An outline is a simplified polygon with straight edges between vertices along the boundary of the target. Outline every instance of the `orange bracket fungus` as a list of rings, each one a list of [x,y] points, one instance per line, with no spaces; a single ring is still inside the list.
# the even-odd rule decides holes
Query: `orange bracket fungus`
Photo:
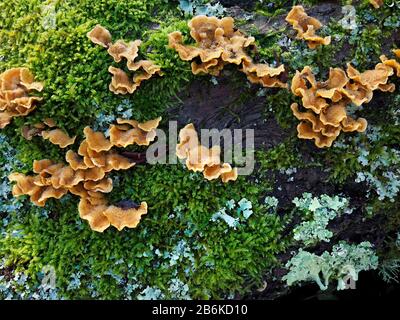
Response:
[[[147,214],[147,203],[143,201],[140,205],[132,204],[128,206],[109,205],[105,195],[113,190],[113,181],[106,175],[113,170],[126,170],[136,165],[131,159],[118,153],[113,147],[118,146],[107,139],[103,133],[94,131],[89,127],[85,127],[84,132],[85,138],[81,143],[77,153],[72,150],[67,151],[65,159],[68,164],[56,163],[47,159],[33,161],[33,171],[36,175],[31,176],[18,173],[13,173],[9,176],[9,180],[16,183],[13,187],[12,192],[14,196],[29,195],[31,200],[35,205],[44,206],[48,198],[59,199],[69,192],[80,197],[78,209],[81,218],[87,220],[92,230],[102,232],[111,225],[119,229],[136,227],[140,221],[142,215]],[[125,137],[131,134],[136,138],[130,140],[130,145],[138,142],[142,145],[148,145],[155,137],[155,129],[162,118],[159,118],[142,123],[132,120],[119,119],[121,126],[126,125],[134,127],[133,131],[124,131]],[[59,140],[49,139],[50,141],[59,145]],[[147,139],[147,135],[151,132],[152,139]]]
[[[60,129],[54,129],[47,131],[43,131],[41,134],[44,139],[49,140],[52,144],[56,144],[57,145],[61,148],[65,148],[70,145],[74,144],[76,137],[76,136],[72,137],[72,138],[68,136],[65,132]]]
[[[57,145],[61,148],[65,148],[70,145],[74,144],[76,137],[77,136],[71,137],[66,133],[63,130],[56,128],[56,124],[54,120],[49,118],[43,120],[43,122],[34,124],[33,126],[23,126],[21,131],[24,138],[30,140],[35,136],[41,136],[45,139],[50,141],[53,144]],[[51,128],[51,130],[46,130],[46,128]]]
[[[158,127],[161,117],[157,118],[143,123],[140,123],[134,120],[127,120],[119,118],[117,120],[117,124],[110,127],[110,140],[113,145],[124,148],[132,144],[143,145],[148,146],[155,139],[156,135],[155,129]]]
[[[370,4],[372,4],[376,10],[377,9],[380,8],[383,4],[383,0],[369,0]]]
[[[321,148],[326,147],[330,147],[341,131],[348,132],[356,131],[361,132],[365,131],[368,122],[362,118],[355,120],[348,115],[346,108],[351,103],[357,106],[370,102],[373,96],[373,91],[378,90],[392,92],[395,90],[395,85],[388,82],[389,77],[393,75],[395,70],[399,76],[398,63],[394,60],[388,60],[385,56],[381,56],[382,63],[378,63],[373,70],[368,70],[361,73],[348,63],[346,72],[339,68],[331,68],[329,74],[328,80],[323,82],[317,82],[313,73],[310,67],[306,66],[300,73],[298,70],[292,80],[291,90],[297,96],[301,97],[302,101],[302,105],[305,111],[301,111],[297,103],[292,103],[291,108],[293,113],[296,118],[301,121],[297,128],[299,138],[308,139],[314,139],[317,147]],[[398,55],[397,50],[394,54]]]
[[[212,148],[208,148],[200,144],[197,133],[192,122],[179,131],[179,143],[176,148],[176,154],[179,159],[186,159],[186,167],[190,170],[196,172],[200,171],[207,180],[213,180],[220,177],[224,183],[236,180],[238,176],[237,168],[232,168],[229,163],[221,163],[220,156],[220,146],[213,146]]]
[[[123,40],[118,40],[114,43],[112,43],[112,37],[109,31],[100,25],[96,25],[91,31],[87,33],[88,38],[94,43],[106,48],[108,53],[113,57],[114,61],[118,63],[122,61],[122,59],[126,59],[128,70],[136,72],[132,78],[122,69],[110,66],[108,70],[112,75],[112,80],[109,86],[110,91],[116,94],[132,94],[140,85],[142,81],[150,79],[154,74],[162,75],[160,67],[150,60],[144,60],[134,61],[138,57],[139,47],[142,40],[137,40],[127,43]]]
[[[33,124],[34,125],[26,125],[22,126],[21,131],[22,136],[26,139],[31,141],[34,136],[41,136],[42,132],[47,128],[45,127],[49,127],[51,128],[55,126],[55,124],[52,119],[47,119],[42,122]],[[52,121],[47,123],[45,121]]]
[[[380,56],[380,59],[384,65],[391,67],[395,72],[397,77],[400,77],[400,63],[394,59],[388,59],[385,55],[381,55],[383,56]],[[393,52],[394,53],[396,57],[400,59],[400,49],[394,49]]]
[[[0,74],[0,129],[1,129],[8,125],[13,117],[26,116],[36,108],[35,103],[43,99],[35,96],[29,96],[29,93],[33,90],[40,92],[43,88],[43,84],[39,82],[34,82],[34,77],[28,68],[12,68]]]
[[[103,46],[104,48],[108,48],[111,45],[112,41],[112,37],[110,32],[106,29],[100,25],[96,25],[91,31],[87,33],[88,38],[94,43]]]
[[[314,49],[320,45],[329,45],[331,41],[331,36],[324,37],[324,38],[316,35],[315,32],[323,26],[320,21],[314,18],[307,15],[302,5],[298,6],[294,6],[288,14],[285,20],[292,25],[297,32],[297,39],[303,39],[307,42],[309,49]]]
[[[21,131],[22,134],[25,139],[30,140],[35,136],[41,136],[43,131],[48,127],[49,128],[53,128],[57,125],[56,124],[54,120],[50,118],[45,118],[42,122],[36,123],[33,125],[26,125],[22,126]]]
[[[183,37],[181,32],[176,31],[169,34],[169,47],[175,49],[178,53],[180,58],[185,61],[192,61],[191,66],[193,74],[205,73],[218,76],[226,64],[234,64],[241,67],[241,71],[245,73],[251,82],[260,84],[266,87],[281,87],[286,89],[287,85],[281,81],[280,77],[284,74],[285,70],[283,65],[276,68],[271,67],[266,64],[256,64],[246,52],[246,49],[256,46],[254,37],[247,37],[238,30],[234,29],[234,19],[230,17],[226,17],[221,19],[201,15],[195,17],[188,22],[191,37],[196,41],[196,45],[187,45],[183,44]]]

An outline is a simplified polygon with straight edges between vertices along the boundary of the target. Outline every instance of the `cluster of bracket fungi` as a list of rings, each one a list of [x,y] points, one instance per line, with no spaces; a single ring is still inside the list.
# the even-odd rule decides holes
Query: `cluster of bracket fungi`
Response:
[[[190,170],[196,172],[203,172],[203,176],[208,180],[213,180],[220,177],[223,183],[236,180],[238,176],[237,168],[232,168],[229,163],[221,163],[220,154],[220,146],[215,146],[208,148],[200,144],[198,136],[193,124],[190,123],[180,130],[179,135],[180,141],[176,148],[176,154],[179,159],[186,159],[186,167]]]
[[[286,88],[287,84],[281,81],[280,77],[284,75],[285,70],[283,65],[276,67],[272,67],[266,64],[255,63],[245,50],[255,46],[255,38],[243,35],[239,30],[235,30],[233,18],[227,17],[220,19],[215,17],[197,16],[187,23],[190,28],[190,35],[196,41],[196,45],[187,45],[183,44],[183,37],[181,32],[177,31],[169,34],[169,47],[175,49],[178,53],[181,59],[185,61],[192,61],[191,64],[193,74],[205,73],[218,76],[226,64],[234,64],[239,66],[241,71],[245,74],[250,82],[260,84],[265,87],[277,87]]]
[[[109,86],[110,91],[116,94],[132,94],[140,85],[142,81],[150,79],[153,75],[157,74],[161,75],[161,69],[153,62],[149,60],[143,60],[135,61],[138,56],[139,48],[141,44],[141,40],[130,41],[128,43],[121,39],[112,44],[112,35],[107,29],[97,24],[87,35],[92,42],[106,48],[108,53],[112,56],[115,62],[119,63],[125,57],[128,70],[136,72],[132,79],[128,75],[124,70],[111,66],[109,67],[108,71],[113,75],[112,80]]]
[[[91,228],[101,233],[111,225],[121,230],[125,227],[132,228],[136,227],[140,220],[142,215],[147,213],[147,203],[143,202],[139,205],[133,204],[128,207],[124,207],[108,204],[105,194],[111,192],[113,187],[112,179],[106,176],[113,170],[126,170],[134,166],[135,162],[117,152],[113,147],[126,147],[133,144],[148,145],[156,138],[155,130],[162,118],[158,118],[142,123],[132,120],[117,119],[117,124],[110,125],[110,140],[101,132],[95,132],[89,127],[85,127],[84,131],[85,139],[81,142],[77,152],[68,149],[65,158],[67,163],[56,163],[48,159],[33,162],[33,171],[36,175],[31,176],[20,173],[12,173],[9,177],[10,181],[16,182],[12,190],[13,196],[28,195],[35,205],[44,206],[47,200],[51,198],[59,199],[69,192],[80,197],[78,209],[81,218],[87,220]],[[59,144],[59,140],[52,143]]]
[[[33,161],[33,176],[15,172],[9,176],[10,181],[16,182],[12,189],[13,196],[28,195],[35,205],[44,206],[48,198],[59,199],[69,192],[80,197],[79,212],[81,218],[87,220],[94,231],[102,232],[111,225],[119,229],[136,227],[142,215],[147,213],[147,203],[110,205],[104,195],[112,191],[113,181],[106,175],[113,170],[125,170],[135,166],[135,161],[112,148],[125,148],[130,145],[148,146],[156,137],[156,130],[161,118],[141,123],[135,120],[119,119],[109,129],[109,140],[103,133],[93,131],[89,126],[84,129],[85,138],[81,143],[77,153],[68,149],[65,160],[68,164],[54,162],[47,159]],[[302,106],[292,103],[291,109],[295,117],[301,121],[297,128],[299,138],[315,140],[317,148],[329,147],[341,132],[364,131],[368,125],[364,118],[354,119],[347,113],[347,107],[351,104],[359,106],[370,101],[375,90],[394,92],[395,85],[387,81],[394,73],[400,78],[400,63],[383,55],[374,69],[360,72],[348,63],[346,71],[331,67],[327,81],[318,82],[309,65],[296,72],[290,87],[293,94],[301,98]],[[215,17],[198,16],[189,21],[190,33],[196,44],[184,45],[182,32],[176,31],[169,34],[169,47],[176,50],[182,60],[191,61],[192,72],[219,75],[226,64],[238,65],[241,72],[245,73],[249,81],[267,87],[287,88],[284,64],[274,68],[267,64],[255,63],[246,50],[255,49],[255,38],[246,36],[234,27],[234,20],[230,17],[219,19]],[[113,76],[109,88],[113,93],[121,94],[133,93],[142,82],[161,72],[160,67],[148,60],[136,61],[141,40],[127,42],[118,39],[114,44],[109,30],[97,25],[87,35],[91,41],[105,48],[117,63],[126,58],[128,71],[139,71],[132,79],[121,69],[110,66],[109,71]],[[180,141],[176,148],[177,157],[184,160],[189,170],[202,172],[207,181],[221,178],[222,182],[235,181],[238,175],[237,169],[226,163],[221,162],[219,145],[208,148],[200,144],[197,132],[192,124],[187,124],[179,133]],[[35,102],[40,101],[41,97],[29,96],[31,90],[42,91],[42,83],[33,81],[34,77],[27,68],[15,68],[6,71],[0,75],[0,128],[4,128],[14,117],[28,115],[35,107]],[[307,15],[302,6],[294,6],[286,18],[297,32],[297,38],[305,40],[311,49],[330,44],[331,38],[318,36],[314,33],[322,26],[318,20]],[[63,148],[75,143],[76,136],[72,138],[58,127],[52,119],[46,119],[32,127],[23,126],[22,135],[29,140],[38,135]],[[370,0],[376,8],[383,4],[381,0]],[[400,58],[400,50],[393,50],[396,57]]]
[[[0,129],[2,129],[8,125],[14,117],[26,116],[36,108],[36,102],[41,100],[41,97],[33,96],[29,95],[32,90],[40,92],[43,88],[43,84],[40,82],[34,82],[34,77],[28,68],[12,68],[0,74]]]
[[[315,18],[308,16],[303,7],[299,5],[300,6],[294,6],[287,16],[286,21],[292,25],[297,32],[297,39],[302,39],[306,41],[309,48],[314,49],[320,45],[329,45],[331,42],[331,37],[329,36],[323,38],[315,34],[316,31],[322,27],[321,22]]]
[[[306,66],[301,72],[297,71],[292,81],[291,89],[294,94],[302,98],[302,106],[307,111],[301,112],[297,103],[293,103],[291,106],[294,116],[301,121],[297,128],[299,138],[308,139],[314,139],[317,147],[322,148],[331,146],[333,141],[337,138],[341,131],[348,132],[356,131],[361,132],[365,131],[367,124],[366,119],[360,118],[356,120],[349,116],[346,109],[351,104],[358,106],[370,102],[373,96],[373,92],[376,90],[392,92],[395,90],[395,85],[388,82],[389,77],[395,74],[400,77],[400,65],[396,60],[381,56],[381,63],[378,63],[373,70],[368,70],[361,73],[348,63],[346,72],[339,68],[331,68],[329,74],[327,81],[321,82],[316,81],[315,77],[310,67]],[[400,57],[400,49],[393,52]]]

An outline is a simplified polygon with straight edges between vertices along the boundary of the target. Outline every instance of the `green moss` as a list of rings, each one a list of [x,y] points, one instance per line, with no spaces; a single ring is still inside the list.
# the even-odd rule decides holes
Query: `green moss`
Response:
[[[304,166],[298,151],[296,144],[296,140],[289,138],[283,142],[279,144],[273,148],[266,151],[256,151],[256,157],[257,161],[260,165],[260,172],[267,170],[276,170],[285,169]]]

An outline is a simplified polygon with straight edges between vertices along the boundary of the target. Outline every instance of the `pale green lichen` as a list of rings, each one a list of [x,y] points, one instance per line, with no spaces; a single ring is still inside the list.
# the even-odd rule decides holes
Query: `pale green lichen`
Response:
[[[226,202],[225,207],[222,208],[217,212],[213,214],[210,220],[215,222],[219,219],[224,221],[229,227],[235,229],[239,226],[241,221],[245,221],[253,214],[252,205],[250,201],[243,197],[236,205],[234,200],[232,199]],[[226,212],[228,210],[230,214]]]
[[[306,246],[314,244],[320,241],[328,242],[333,235],[331,231],[327,229],[329,221],[334,219],[344,213],[351,213],[352,210],[348,207],[349,203],[347,199],[342,197],[337,196],[331,197],[327,195],[322,195],[319,197],[314,197],[309,193],[304,193],[302,198],[296,198],[292,201],[296,206],[296,210],[300,211],[308,220],[303,222],[294,229],[294,239],[298,241],[302,241]]]
[[[331,253],[326,251],[320,256],[300,249],[299,251],[285,266],[290,270],[282,279],[290,286],[296,283],[306,281],[312,281],[316,282],[321,290],[326,290],[329,286],[330,280],[336,279],[338,281],[337,290],[347,289],[346,282],[349,277],[354,281],[357,281],[359,272],[378,268],[378,259],[370,242],[363,242],[357,245],[341,242],[334,246]]]
[[[219,17],[223,15],[226,9],[218,2],[213,3],[206,2],[202,0],[179,0],[179,9],[183,11],[185,15],[191,16],[202,15],[211,16],[215,16]]]

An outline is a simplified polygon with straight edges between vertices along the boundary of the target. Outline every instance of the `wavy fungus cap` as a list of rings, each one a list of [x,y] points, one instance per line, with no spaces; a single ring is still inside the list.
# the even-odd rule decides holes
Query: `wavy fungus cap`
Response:
[[[107,204],[92,204],[88,198],[81,198],[78,207],[79,214],[82,219],[87,220],[91,229],[98,232],[102,232],[110,226],[110,222],[107,217],[103,213],[107,208]]]
[[[108,172],[116,170],[117,171],[122,170],[126,170],[133,167],[136,163],[132,162],[132,161],[125,157],[116,153],[113,153],[109,152],[106,156],[106,163],[104,168],[103,168],[105,172]]]
[[[40,82],[34,82],[34,77],[32,73],[26,68],[13,68],[8,70],[7,70],[0,75],[1,83],[0,90],[10,93],[14,90],[18,91],[14,91],[22,94],[26,92],[22,92],[17,89],[22,89],[25,91],[35,90],[40,92],[43,88],[43,84]]]
[[[246,74],[248,80],[252,83],[260,84],[264,87],[274,87],[287,88],[288,84],[280,80],[279,76],[285,72],[284,64],[279,66],[275,68],[270,66],[266,64],[256,64],[251,62],[243,61],[243,67],[242,71]]]
[[[179,159],[186,159],[186,167],[190,170],[196,172],[198,171],[203,172],[203,176],[208,180],[213,180],[221,177],[223,182],[234,181],[238,178],[237,168],[232,168],[230,164],[226,163],[221,163],[220,154],[221,151],[220,146],[214,146],[210,148],[201,145],[196,131],[193,124],[191,122],[179,131],[179,142],[176,147],[176,154]]]
[[[35,103],[43,99],[41,97],[33,96],[29,96],[29,93],[33,90],[40,92],[43,88],[43,84],[40,82],[34,82],[34,77],[28,68],[12,68],[0,74],[0,129],[1,129],[8,125],[14,117],[26,116],[36,108]]]
[[[113,187],[113,183],[112,179],[108,178],[104,178],[98,181],[88,181],[84,182],[83,187],[84,185],[84,189],[95,192],[109,193],[112,191]]]
[[[146,121],[147,122],[139,123],[137,124],[138,128],[139,128],[144,131],[148,132],[152,131],[152,130],[157,128],[159,124],[162,119],[162,117],[159,117],[154,119]],[[120,122],[121,124],[124,123],[120,120],[119,124]]]
[[[347,112],[347,106],[351,103],[357,106],[372,99],[374,90],[389,91],[393,91],[394,85],[387,83],[388,79],[393,73],[392,68],[380,62],[373,70],[368,70],[362,73],[359,72],[348,63],[347,74],[344,70],[337,68],[331,68],[329,74],[329,79],[321,83],[317,81],[310,67],[306,66],[301,72],[297,71],[292,81],[291,89],[294,94],[302,98],[302,104],[305,110],[301,112],[297,103],[291,104],[291,109],[295,117],[301,121],[297,128],[299,138],[306,139],[314,139],[317,147],[322,148],[331,146],[333,142],[341,132],[362,132],[366,130],[367,122],[365,118],[354,119],[349,116]]]
[[[136,208],[132,208],[126,209],[115,206],[109,206],[103,213],[106,218],[107,218],[111,225],[115,227],[120,231],[126,227],[131,228],[135,228],[139,224],[142,215],[147,214],[147,202],[141,202],[140,206]]]
[[[383,0],[369,0],[370,4],[372,4],[376,10],[377,9],[380,8],[384,3],[383,4]]]
[[[44,131],[41,133],[43,138],[50,141],[53,144],[57,144],[60,148],[64,148],[75,143],[76,136],[72,137],[72,138],[68,136],[65,132],[60,129],[54,129],[49,131]]]
[[[208,17],[204,15],[200,15],[195,17],[187,23],[190,29],[191,29],[190,34],[194,40],[200,43],[204,43],[211,46],[214,41],[218,41],[218,34],[216,37],[216,33],[224,36],[229,38],[233,36],[234,32],[234,19],[231,17],[225,17],[221,19],[214,17]]]
[[[37,176],[34,177],[30,176],[26,176],[20,173],[11,173],[8,178],[12,182],[16,182],[12,189],[13,196],[17,196],[26,195],[30,196],[30,201],[36,205],[43,207],[46,203],[47,199],[54,198],[59,199],[66,194],[68,190],[64,188],[55,188],[52,186],[41,186],[36,184],[42,184],[37,180],[41,179]]]
[[[123,40],[118,40],[110,46],[107,51],[113,57],[115,62],[119,62],[124,58],[125,58],[129,64],[129,62],[133,63],[136,58],[137,58],[139,50],[139,47],[142,42],[141,40],[137,40],[127,43]]]
[[[143,68],[143,71],[136,74],[131,79],[126,72],[121,69],[110,66],[108,70],[113,76],[111,82],[109,86],[110,91],[116,94],[122,94],[133,93],[139,87],[142,82],[151,78],[155,74],[160,74],[161,76],[161,71],[160,67],[156,65],[152,62],[148,60],[141,60],[141,62],[131,66],[131,70],[136,69]]]
[[[154,119],[141,123],[135,120],[124,119],[120,118],[117,119],[117,125],[112,125],[110,128],[110,140],[113,145],[119,147],[126,147],[135,144],[148,146],[155,139],[156,135],[156,130],[162,118],[159,117]]]
[[[400,63],[394,59],[388,59],[385,55],[381,55],[383,56],[380,56],[380,60],[381,60],[383,64],[392,68],[395,73],[396,71],[396,76],[399,77],[400,77]],[[394,49],[393,52],[397,58],[400,58],[400,49]]]
[[[195,172],[198,171],[203,172],[206,167],[210,166],[219,165],[221,161],[220,160],[220,146],[213,146],[212,148],[208,148],[198,143],[195,147],[188,150],[187,153],[186,165],[188,169]]]
[[[197,131],[192,123],[190,123],[180,130],[179,135],[179,142],[176,147],[176,154],[179,159],[183,159],[187,158],[187,156],[190,150],[198,146],[199,142]]]
[[[105,199],[101,196],[99,197],[96,193],[92,193],[90,197],[82,197],[79,203],[78,209],[81,218],[87,220],[92,230],[102,232],[108,228],[111,225],[115,227],[120,231],[126,227],[129,228],[135,228],[139,224],[142,215],[147,214],[147,202],[142,202],[139,206],[132,208],[127,208],[127,209],[112,205],[108,205]]]
[[[85,172],[81,170],[75,171],[69,166],[64,166],[52,175],[50,181],[51,181],[51,185],[55,187],[56,188],[64,187],[68,189],[80,183],[80,182],[85,180]]]
[[[29,176],[19,173],[12,173],[9,177],[10,181],[15,182],[12,191],[14,196],[29,195],[32,203],[43,207],[48,199],[53,198],[58,199],[69,192],[81,198],[78,209],[81,218],[87,220],[92,230],[102,232],[113,224],[119,231],[126,227],[132,228],[136,227],[140,220],[140,216],[147,213],[147,204],[143,201],[140,207],[127,210],[108,204],[105,195],[113,190],[113,180],[105,175],[114,170],[127,170],[136,164],[129,159],[119,154],[115,150],[111,150],[113,144],[100,132],[95,132],[89,127],[85,127],[84,132],[86,138],[81,143],[77,153],[72,150],[68,150],[65,157],[68,164],[56,163],[48,159],[37,160],[33,161],[33,172],[37,175]],[[122,124],[127,126],[132,125],[143,134],[151,134],[160,123],[161,117],[142,123],[132,120],[119,120]],[[50,135],[49,139],[55,138]],[[108,219],[105,213],[110,217]]]
[[[321,110],[325,108],[332,102],[338,102],[344,99],[348,99],[357,106],[369,101],[372,99],[374,90],[388,91],[392,92],[395,88],[394,84],[387,83],[389,78],[393,73],[392,67],[379,62],[373,70],[368,70],[361,73],[349,64],[348,65],[346,74],[342,69],[336,68],[331,68],[329,74],[328,80],[324,82],[317,82],[310,67],[306,66],[300,73],[298,70],[292,80],[291,90],[296,95],[302,97],[302,103],[305,108],[310,109],[319,114]]]
[[[313,49],[320,45],[329,45],[331,41],[331,36],[324,37],[324,38],[316,35],[315,32],[323,26],[320,21],[312,17],[308,16],[303,7],[304,6],[298,5],[300,6],[294,6],[288,14],[285,20],[292,25],[297,32],[297,38],[306,40],[308,45],[310,49]]]
[[[373,70],[368,70],[361,73],[348,63],[347,66],[347,73],[350,79],[354,80],[353,81],[362,85],[373,91],[374,90],[379,89],[382,85],[386,85],[388,80],[390,76],[392,76],[394,72],[392,67],[384,63],[378,63]]]
[[[323,98],[317,96],[318,85],[314,75],[310,67],[306,65],[300,73],[298,70],[292,80],[291,91],[297,96],[302,97],[302,102],[304,107],[311,110],[316,113],[319,114],[323,108],[324,108],[328,105],[327,101]]]
[[[306,139],[314,139],[317,147],[321,148],[330,147],[335,139],[337,138],[341,131],[348,132],[356,131],[361,132],[365,131],[367,126],[367,122],[363,117],[356,120],[347,115],[344,103],[333,104],[325,109],[319,114],[316,114],[311,111],[301,112],[297,103],[293,103],[291,106],[291,110],[296,118],[301,121],[297,128],[299,138]]]
[[[112,144],[104,135],[102,132],[96,132],[94,131],[89,127],[88,126],[84,128],[84,134],[86,138],[87,144],[90,149],[96,151],[96,152],[107,151],[111,149],[113,145]]]
[[[242,67],[240,70],[246,74],[251,82],[260,84],[266,87],[287,87],[279,78],[285,71],[283,65],[273,69],[266,64],[255,64],[245,50],[255,46],[255,38],[243,35],[239,30],[235,30],[233,17],[226,17],[221,19],[201,15],[195,17],[188,22],[191,36],[196,42],[194,45],[184,45],[182,33],[178,31],[173,32],[168,35],[169,39],[169,47],[175,49],[183,61],[192,61],[191,66],[193,74],[197,74],[204,73],[218,76],[226,64],[234,64]]]
[[[339,68],[330,68],[328,80],[319,84],[317,87],[316,94],[319,97],[326,98],[336,102],[340,101],[343,97],[342,91],[344,87],[345,87],[349,80],[347,76],[345,71]]]
[[[222,164],[208,165],[204,170],[204,177],[208,180],[213,180],[218,178],[221,177],[222,182],[234,181],[238,178],[238,173],[237,168],[232,168],[230,164],[228,163],[224,163]]]
[[[100,25],[98,23],[91,31],[87,33],[88,38],[94,43],[102,46],[107,49],[110,45],[112,41],[112,37],[109,31]]]
[[[100,25],[96,25],[94,29],[87,33],[90,40],[95,43],[107,48],[107,52],[112,56],[115,62],[121,62],[123,58],[126,59],[126,66],[131,71],[137,71],[132,78],[126,72],[119,68],[109,66],[108,70],[112,75],[112,80],[109,86],[110,91],[116,94],[132,94],[140,86],[142,82],[149,79],[154,75],[162,75],[161,68],[152,61],[148,60],[143,60],[135,61],[138,56],[141,40],[130,41],[128,43],[121,39],[113,43],[110,32]]]
[[[109,85],[109,90],[116,94],[123,94],[132,93],[136,90],[137,86],[129,77],[127,73],[124,71],[122,69],[110,66],[108,70],[112,75],[112,79],[110,84]]]

